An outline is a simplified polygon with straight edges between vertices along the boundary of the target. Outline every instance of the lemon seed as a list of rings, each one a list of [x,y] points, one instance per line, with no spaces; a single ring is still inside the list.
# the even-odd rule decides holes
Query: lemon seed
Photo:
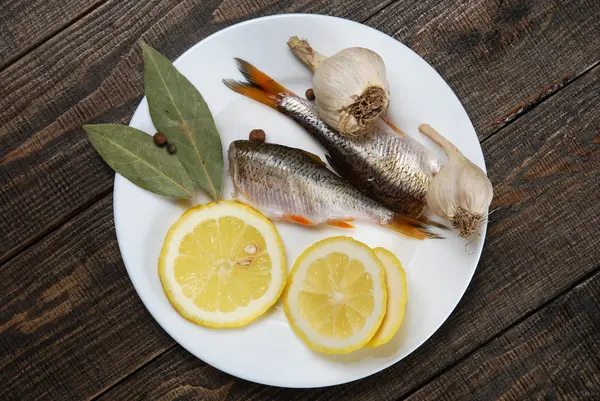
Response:
[[[257,247],[251,244],[249,245],[248,245],[242,250],[246,253],[249,254],[255,254],[257,251]]]

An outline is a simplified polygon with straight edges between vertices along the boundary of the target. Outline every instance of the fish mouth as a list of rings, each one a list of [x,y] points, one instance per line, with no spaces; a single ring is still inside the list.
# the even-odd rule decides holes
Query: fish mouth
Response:
[[[229,165],[228,172],[232,179],[234,185],[235,187],[237,175],[237,160],[236,162],[237,151],[235,143],[235,141],[232,141],[228,149],[228,157]]]
[[[237,154],[236,141],[232,141],[228,149],[228,158],[229,164],[228,169],[228,173],[231,177],[234,189],[232,195],[233,199],[240,201],[241,195],[240,189],[238,184],[239,176],[239,168],[237,160]]]

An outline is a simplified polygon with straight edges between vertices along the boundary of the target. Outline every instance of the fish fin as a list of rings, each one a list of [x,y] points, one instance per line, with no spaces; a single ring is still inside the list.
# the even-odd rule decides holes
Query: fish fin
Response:
[[[339,176],[344,177],[344,172],[339,163],[335,161],[331,155],[329,154],[327,154],[325,155],[328,162],[332,168]]]
[[[279,102],[279,98],[283,95],[291,95],[296,96],[293,92],[281,85],[251,64],[239,58],[235,58],[239,70],[248,82],[242,82],[230,79],[224,79],[223,82],[227,87],[236,92],[261,103],[273,108],[277,108]]]
[[[430,231],[427,225],[423,221],[409,217],[400,215],[395,215],[390,223],[383,225],[386,227],[412,238],[420,240],[429,239],[440,239],[445,237],[443,237]]]
[[[308,157],[316,163],[324,167],[326,166],[326,163],[317,155],[313,153],[309,152],[305,150],[302,150]]]
[[[353,221],[353,219],[342,220],[338,219],[327,220],[327,224],[331,226],[348,229],[352,229],[357,228],[353,225],[348,223],[348,221]]]
[[[451,228],[443,224],[432,220],[425,217],[420,217],[417,219],[423,223],[423,224],[432,226],[440,229],[447,230],[451,230]]]
[[[285,213],[282,218],[287,221],[303,225],[307,225],[309,226],[314,225],[311,221],[304,217],[299,215]]]
[[[406,136],[406,135],[402,130],[392,123],[387,119],[382,120],[393,130],[397,133],[402,136]]]
[[[250,84],[259,88],[272,95],[286,94],[296,96],[294,93],[283,86],[248,62],[239,58],[235,58],[239,70]]]
[[[346,162],[340,158],[335,158],[329,154],[326,154],[326,158],[331,167],[335,173],[342,178],[352,185],[357,188],[362,188],[362,183],[356,181],[356,174],[352,171],[352,167]]]
[[[277,108],[278,102],[278,98],[264,91],[260,88],[247,83],[237,81],[228,79],[222,81],[226,86],[235,92],[254,100],[259,102],[272,108]]]

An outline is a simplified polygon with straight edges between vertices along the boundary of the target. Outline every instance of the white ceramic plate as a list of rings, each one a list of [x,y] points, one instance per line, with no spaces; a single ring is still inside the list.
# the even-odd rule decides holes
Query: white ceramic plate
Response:
[[[399,361],[425,342],[444,322],[460,300],[471,279],[480,256],[486,227],[482,227],[479,237],[465,249],[466,242],[455,235],[445,240],[423,242],[411,240],[373,224],[359,223],[354,231],[333,228],[307,229],[286,223],[276,223],[284,242],[290,268],[303,250],[316,241],[332,235],[351,235],[373,247],[383,246],[395,253],[406,268],[409,294],[404,323],[392,342],[375,349],[366,349],[342,356],[329,356],[311,351],[293,334],[279,303],[257,321],[244,328],[219,330],[203,328],[185,320],[172,308],[162,290],[157,270],[157,261],[164,237],[170,226],[190,206],[208,201],[201,193],[191,202],[174,201],[140,189],[117,174],[114,191],[114,208],[116,231],[121,252],[129,275],[142,301],[159,324],[180,344],[193,354],[209,364],[232,375],[255,382],[284,387],[316,387],[334,385],[362,378],[382,370]],[[456,144],[461,151],[481,168],[485,168],[481,149],[472,124],[456,96],[444,81],[426,62],[404,45],[377,30],[343,19],[312,15],[283,15],[252,20],[219,31],[194,46],[176,60],[175,65],[202,93],[215,117],[225,150],[232,140],[246,137],[253,128],[263,128],[269,141],[302,148],[324,157],[324,151],[305,131],[291,120],[275,111],[231,91],[222,84],[222,78],[241,78],[233,58],[240,57],[252,63],[298,94],[311,87],[311,74],[293,56],[286,46],[287,39],[294,35],[308,39],[314,48],[328,56],[350,45],[366,47],[379,53],[386,63],[392,96],[390,118],[405,131],[433,149],[436,148],[420,135],[417,126],[426,121]],[[155,132],[144,97],[129,124],[150,134]],[[224,192],[224,198],[231,198],[232,184],[227,175]]]

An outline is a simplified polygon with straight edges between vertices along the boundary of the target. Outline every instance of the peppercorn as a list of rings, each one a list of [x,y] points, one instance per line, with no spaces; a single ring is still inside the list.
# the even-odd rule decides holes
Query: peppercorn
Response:
[[[261,142],[265,142],[265,134],[264,130],[260,129],[255,129],[251,131],[249,135],[249,139],[250,141]]]
[[[166,148],[166,149],[169,154],[174,154],[176,153],[176,149],[175,145],[171,143],[167,143]]]
[[[162,147],[163,146],[167,143],[167,139],[165,135],[163,133],[159,132],[158,132],[153,135],[153,137],[154,143],[158,146]]]
[[[314,92],[312,88],[310,88],[306,91],[305,95],[308,100],[314,100],[315,98]]]

